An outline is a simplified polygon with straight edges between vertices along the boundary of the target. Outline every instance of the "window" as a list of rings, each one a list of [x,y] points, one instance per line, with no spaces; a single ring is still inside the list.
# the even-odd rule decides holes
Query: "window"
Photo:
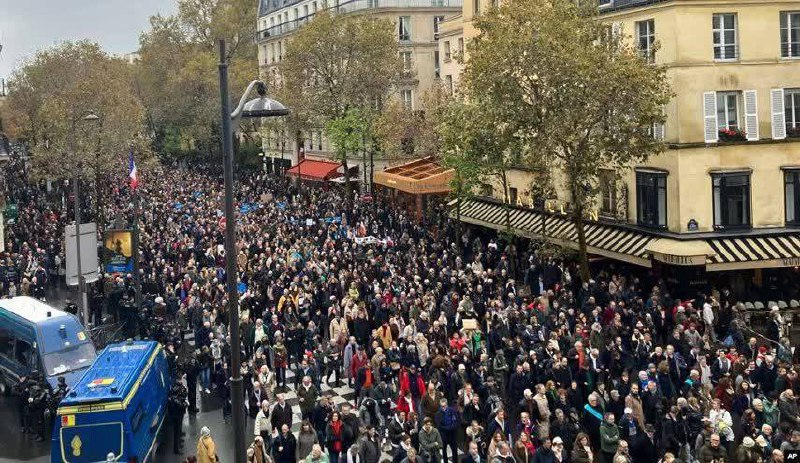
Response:
[[[280,61],[282,60],[282,46],[280,41],[278,41],[277,44],[277,53],[278,57],[277,60]]]
[[[34,365],[31,345],[28,342],[20,340],[16,340],[15,358],[17,362],[24,366],[33,367]]]
[[[473,0],[473,13],[474,15],[478,15],[480,12],[480,0]]]
[[[453,84],[453,80],[452,75],[446,75],[445,78],[445,85],[448,92],[448,93],[452,95],[454,90]]]
[[[640,21],[635,23],[637,38],[638,49],[647,62],[653,62],[655,50],[654,51],[655,31],[654,19],[652,20]]]
[[[398,22],[399,28],[398,33],[399,31],[399,41],[411,41],[411,16],[400,16]]]
[[[315,0],[312,5],[312,12],[315,13],[318,11],[318,4]]]
[[[308,21],[309,17],[309,9],[308,5],[304,5],[303,7],[303,11],[304,17],[303,16],[304,21]]]
[[[509,203],[513,205],[517,204],[518,198],[518,189],[514,187],[510,187],[509,190]]]
[[[727,13],[725,14],[714,14],[712,18],[713,37],[714,49],[714,60],[730,60],[737,59],[737,14]]]
[[[433,30],[434,34],[438,34],[440,31],[440,23],[444,20],[444,16],[434,16],[433,19]],[[436,37],[435,35],[435,39],[438,39],[437,35]]]
[[[413,95],[412,90],[402,90],[401,93],[402,100],[405,108],[409,110],[413,110]]]
[[[444,45],[444,55],[445,53],[444,60],[446,62],[450,62],[451,60],[451,49],[450,42],[445,40]]]
[[[785,173],[785,195],[786,223],[789,225],[800,225],[800,170],[787,170]]]
[[[464,40],[463,38],[459,38],[458,41],[458,53],[463,56],[464,50]]]
[[[739,104],[740,92],[717,92],[717,122],[719,131],[727,129],[732,130],[736,130],[740,128]]]
[[[784,111],[785,117],[786,135],[790,137],[796,137],[800,136],[800,89],[784,89]]]
[[[434,66],[435,76],[437,79],[441,77],[440,70],[440,53],[438,50],[434,50]]]
[[[275,62],[275,55],[276,57],[275,50],[275,44],[273,43],[274,44],[270,44],[270,49],[269,54],[270,58],[270,62],[273,63]]]
[[[781,56],[785,58],[793,58],[800,57],[800,12],[780,12],[781,39]]]
[[[14,341],[9,332],[4,329],[0,329],[0,355],[2,355],[10,358],[13,354]]]
[[[714,221],[714,227],[718,229],[750,227],[751,223],[750,214],[750,173],[727,173],[725,174],[712,174]]]
[[[666,173],[656,172],[637,172],[636,176],[637,214],[637,223],[642,226],[658,228],[666,228],[667,222],[667,206],[666,181],[667,177]]]
[[[412,51],[404,51],[400,53],[402,64],[404,73],[410,73],[412,69]]]
[[[611,215],[615,215],[616,211],[617,197],[616,176],[613,171],[605,170],[601,170],[599,176],[599,187],[601,199],[600,212]]]

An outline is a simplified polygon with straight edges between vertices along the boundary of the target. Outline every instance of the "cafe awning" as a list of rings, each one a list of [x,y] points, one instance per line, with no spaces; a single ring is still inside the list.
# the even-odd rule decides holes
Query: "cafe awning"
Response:
[[[705,265],[708,257],[714,254],[714,252],[705,240],[688,240],[684,241],[667,238],[658,238],[650,243],[646,250],[653,259],[662,262],[672,265],[684,266]]]
[[[461,221],[502,231],[506,230],[510,227],[512,232],[519,236],[523,236],[534,239],[543,239],[568,248],[578,249],[578,237],[577,228],[571,218],[555,214],[546,214],[531,209],[504,204],[488,199],[476,198],[461,201],[460,214]],[[626,228],[587,221],[584,225],[588,253],[603,256],[651,268],[652,263],[647,254],[646,247],[658,238]],[[457,216],[455,206],[450,214],[453,219]],[[458,201],[452,201],[451,205],[456,206]]]
[[[323,181],[329,180],[340,175],[337,170],[342,165],[336,162],[316,160],[310,160],[307,159],[302,161],[284,172],[288,176],[300,177],[302,180]]]
[[[717,232],[686,236],[667,236],[633,228],[624,224],[602,223],[587,220],[584,225],[588,253],[649,267],[655,261],[674,266],[704,266],[707,271],[719,271],[800,266],[800,230],[786,229],[746,234],[733,235],[728,232]],[[536,239],[543,239],[567,248],[578,249],[577,229],[570,217],[556,213],[545,213],[527,208],[509,205],[487,198],[473,198],[460,201],[460,217],[461,221],[501,231],[509,230],[516,235]],[[457,218],[456,208],[458,201],[451,201],[451,217]]]
[[[391,167],[379,172],[375,172],[373,181],[377,184],[412,194],[430,194],[449,193],[450,185],[455,170],[444,167],[431,157],[426,157],[396,166]]]
[[[791,267],[800,266],[800,230],[774,236],[748,236],[724,238],[708,239],[708,243],[714,251],[714,255],[710,257],[707,267],[708,271],[717,271],[759,268]]]

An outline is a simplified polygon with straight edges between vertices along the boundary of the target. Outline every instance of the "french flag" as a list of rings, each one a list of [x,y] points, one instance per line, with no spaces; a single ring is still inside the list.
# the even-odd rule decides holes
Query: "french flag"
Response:
[[[130,186],[133,191],[138,187],[138,178],[137,171],[134,159],[133,149],[131,147],[129,157],[129,170]]]

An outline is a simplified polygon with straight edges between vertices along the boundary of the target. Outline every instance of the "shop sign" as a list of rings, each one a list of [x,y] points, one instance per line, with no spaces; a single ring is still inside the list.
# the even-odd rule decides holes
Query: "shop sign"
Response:
[[[783,265],[786,266],[800,266],[800,257],[795,257],[793,258],[787,258],[782,260]]]
[[[652,257],[656,260],[662,262],[672,265],[686,266],[705,265],[706,261],[706,255],[697,255],[689,256],[669,254],[655,252],[651,252]]]

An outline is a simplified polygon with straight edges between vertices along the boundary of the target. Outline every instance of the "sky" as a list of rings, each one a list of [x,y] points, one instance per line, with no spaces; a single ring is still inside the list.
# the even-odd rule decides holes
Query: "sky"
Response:
[[[137,50],[140,33],[148,29],[150,16],[160,13],[165,15],[175,13],[177,0],[0,0],[0,43],[2,47],[0,54],[0,78],[8,78],[13,70],[18,67],[23,59],[34,54],[38,50],[66,40],[90,39],[97,42],[108,52],[114,54],[132,53]]]

